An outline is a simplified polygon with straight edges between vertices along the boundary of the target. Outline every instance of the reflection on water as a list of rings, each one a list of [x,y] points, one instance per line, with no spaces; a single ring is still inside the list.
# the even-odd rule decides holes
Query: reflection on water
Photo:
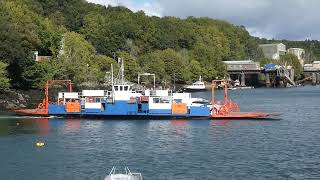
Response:
[[[55,118],[51,119],[47,118],[27,118],[19,119],[15,118],[11,118],[9,119],[1,119],[0,122],[0,135],[9,135],[30,134],[39,134],[44,135],[49,133],[50,129],[50,125],[54,124],[58,124],[62,125],[67,132],[75,132],[81,129],[81,120],[79,119],[65,119]]]
[[[49,133],[51,125],[57,125],[61,128],[63,128],[64,132],[77,132],[81,129],[81,125],[82,119],[74,119],[52,118],[25,118],[21,119],[15,118],[8,119],[0,119],[0,135],[7,135],[30,134],[40,134],[44,135]],[[182,133],[184,129],[190,125],[189,129],[193,126],[206,126],[212,128],[222,126],[228,126],[233,122],[230,120],[224,120],[220,121],[212,120],[213,121],[207,120],[192,120],[180,119],[178,120],[168,120],[174,129],[176,129],[178,134]],[[127,121],[100,120],[84,120],[87,121],[93,121],[98,122],[105,121],[109,121],[111,126],[122,126],[123,123],[127,123]],[[129,120],[132,122],[140,122],[144,124],[151,121],[145,120]],[[95,127],[94,123],[90,124]]]
[[[11,119],[1,119],[0,122],[0,135],[8,135],[27,134],[45,134],[49,133],[49,122],[48,118],[40,118],[34,119],[36,118],[24,119],[17,119],[13,118]]]
[[[66,131],[71,131],[75,132],[80,130],[81,126],[81,120],[79,119],[65,119],[64,121],[65,123],[65,127]]]
[[[232,120],[212,120],[211,123],[211,127],[212,127],[227,126],[231,124],[232,122]]]
[[[188,121],[186,120],[172,120],[171,123],[173,126],[178,127],[182,127],[188,124]]]

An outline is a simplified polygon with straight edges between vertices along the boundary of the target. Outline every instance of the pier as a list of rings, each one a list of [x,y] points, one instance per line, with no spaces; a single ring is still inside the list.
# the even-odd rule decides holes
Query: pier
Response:
[[[278,66],[273,64],[268,64],[263,67],[261,67],[259,62],[255,62],[251,60],[245,60],[243,61],[224,61],[227,67],[227,71],[229,76],[229,79],[233,81],[238,80],[240,81],[240,86],[255,86],[261,83],[260,77],[263,77],[266,87],[274,87],[278,86],[283,87],[292,86],[296,86],[296,82],[294,81],[294,77],[295,73],[294,69],[289,66],[285,67]],[[320,73],[319,75],[319,83],[320,81]]]
[[[229,79],[233,81],[238,80],[240,81],[240,86],[248,86],[246,85],[254,86],[259,80],[259,74],[261,74],[260,62],[255,62],[251,60],[245,60],[243,61],[224,61],[227,67],[227,71],[229,76]]]
[[[304,79],[300,81],[302,82],[305,83],[303,82],[311,81],[311,84],[314,85],[320,84],[320,61],[315,61],[311,64],[305,64],[304,67]]]

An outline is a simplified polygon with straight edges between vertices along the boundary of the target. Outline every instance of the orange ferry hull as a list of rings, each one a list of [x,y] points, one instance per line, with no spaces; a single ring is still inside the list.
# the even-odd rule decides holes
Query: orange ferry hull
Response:
[[[244,112],[232,112],[234,113],[222,114],[217,114],[211,115],[211,119],[252,119],[267,118],[272,116],[276,116],[278,114],[267,113],[253,112],[248,113]]]

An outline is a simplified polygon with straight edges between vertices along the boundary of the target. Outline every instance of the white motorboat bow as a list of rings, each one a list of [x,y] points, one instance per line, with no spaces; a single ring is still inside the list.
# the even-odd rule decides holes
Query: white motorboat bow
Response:
[[[142,180],[142,174],[140,173],[131,173],[131,172],[127,166],[125,169],[125,174],[116,174],[116,169],[114,166],[111,171],[107,177],[106,176],[105,180]]]

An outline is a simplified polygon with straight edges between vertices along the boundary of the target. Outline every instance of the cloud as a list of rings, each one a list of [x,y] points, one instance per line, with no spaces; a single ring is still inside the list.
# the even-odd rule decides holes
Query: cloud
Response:
[[[168,16],[175,16],[184,18],[189,16],[202,17],[207,17],[226,20],[236,25],[244,25],[252,35],[262,37],[279,39],[302,40],[308,38],[320,40],[320,17],[320,11],[318,11],[320,4],[320,0],[141,0],[89,0],[89,1],[102,4],[121,5],[126,6],[135,11],[140,9],[146,11],[147,15]]]

